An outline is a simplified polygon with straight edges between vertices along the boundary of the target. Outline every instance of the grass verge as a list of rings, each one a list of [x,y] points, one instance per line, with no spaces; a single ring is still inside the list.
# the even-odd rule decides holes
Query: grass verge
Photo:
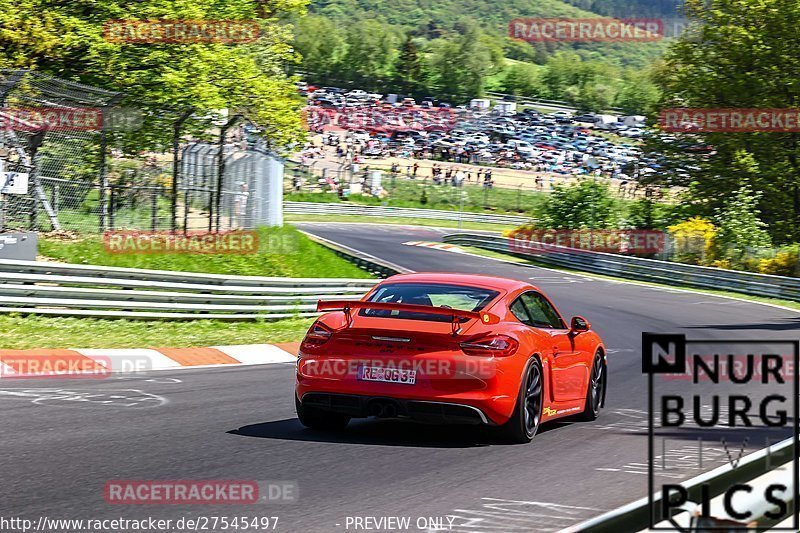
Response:
[[[298,318],[275,321],[250,321],[234,322],[214,320],[179,321],[149,321],[111,320],[83,318],[0,315],[0,347],[4,349],[113,348],[203,347],[221,345],[255,344],[297,341],[301,340],[314,318]]]
[[[520,216],[539,216],[548,194],[521,188],[507,188],[495,187],[488,189],[476,184],[459,187],[432,184],[430,180],[398,178],[393,185],[391,178],[386,178],[382,183],[389,196],[383,199],[365,195],[351,195],[346,203],[362,205],[384,205],[394,207],[405,207],[457,211],[463,207],[463,211],[479,213],[510,214]],[[336,203],[342,202],[335,192],[306,192],[302,193],[288,192],[283,196],[285,201]]]
[[[348,215],[320,215],[286,214],[285,219],[291,222],[344,222],[363,223],[409,225],[450,228],[458,229],[458,221],[401,217],[379,217]],[[517,227],[517,225],[491,224],[466,221],[462,223],[462,229],[467,230],[477,230],[499,232]]]
[[[327,248],[316,243],[291,226],[279,228],[258,228],[259,248],[257,253],[240,254],[232,253],[215,254],[183,253],[110,253],[104,248],[102,236],[41,236],[39,243],[39,254],[42,259],[66,263],[192,272],[200,272],[225,275],[238,275],[296,277],[371,278],[370,274],[341,258]]]

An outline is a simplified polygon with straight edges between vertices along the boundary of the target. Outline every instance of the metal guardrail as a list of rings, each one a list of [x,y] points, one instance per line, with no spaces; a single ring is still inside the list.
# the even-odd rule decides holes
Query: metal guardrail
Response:
[[[568,102],[563,101],[525,97],[496,92],[488,91],[487,90],[486,95],[491,98],[502,100],[515,102],[520,104],[545,107],[567,111],[574,112],[576,111],[576,107]]]
[[[787,487],[781,499],[788,504],[789,509],[797,505],[795,498],[796,493],[793,457],[797,451],[796,439],[790,438],[741,459],[735,466],[727,464],[681,483],[688,493],[688,500],[693,504],[681,506],[684,512],[674,517],[675,522],[685,531],[710,531],[713,526],[718,531],[748,531],[747,523],[757,522],[761,532],[770,527],[791,528],[792,517],[776,525],[775,520],[770,521],[766,515],[770,508],[755,500],[744,505],[738,512],[749,511],[753,514],[745,524],[734,520],[724,513],[724,505],[720,505],[725,490],[739,483],[748,484],[754,488],[777,482]],[[661,504],[661,494],[653,494],[652,499],[647,497],[571,527],[564,529],[560,533],[616,533],[622,531],[649,531],[652,509],[657,509]],[[708,490],[712,499],[709,506],[710,515],[700,527],[697,520],[700,509],[693,503],[702,501],[703,490]],[[673,526],[666,520],[653,525],[662,531]]]
[[[525,251],[530,250],[528,241],[522,240],[515,241],[509,238],[463,233],[444,235],[444,242],[482,248],[527,258],[545,264],[629,279],[704,289],[724,290],[754,296],[800,301],[800,279],[796,278],[729,270],[598,252],[593,252],[548,246],[547,250]]]
[[[316,301],[321,298],[358,299],[376,284],[374,279],[290,278],[239,276],[66,264],[3,260],[0,264],[0,313],[7,313],[141,319],[209,319],[232,320],[273,319],[315,315]]]
[[[537,98],[525,97],[496,92],[487,91],[486,95],[495,98],[504,99],[527,105],[546,107],[568,111],[576,111],[578,107],[565,101]],[[621,113],[624,111],[620,108],[610,107],[605,110]],[[510,100],[506,99],[510,96]]]
[[[284,214],[331,215],[346,215],[380,217],[401,217],[458,221],[495,224],[518,225],[527,223],[531,221],[530,217],[507,215],[498,215],[481,213],[426,209],[378,206],[372,206],[344,203],[291,202],[287,200],[284,204]]]

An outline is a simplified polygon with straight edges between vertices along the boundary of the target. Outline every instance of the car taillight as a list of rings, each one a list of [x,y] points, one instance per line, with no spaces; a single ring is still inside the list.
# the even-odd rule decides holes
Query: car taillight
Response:
[[[468,342],[463,342],[459,344],[465,355],[502,357],[514,355],[519,347],[519,343],[513,338],[503,335],[495,335]]]
[[[316,346],[321,345],[328,341],[332,337],[333,330],[321,323],[315,322],[307,334],[302,344],[307,345]]]

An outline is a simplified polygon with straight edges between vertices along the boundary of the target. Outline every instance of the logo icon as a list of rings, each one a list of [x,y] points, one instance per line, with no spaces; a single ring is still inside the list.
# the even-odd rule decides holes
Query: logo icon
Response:
[[[643,348],[643,374],[681,374],[686,372],[687,359],[686,354],[686,340],[685,335],[677,334],[659,334],[646,332],[642,334]]]

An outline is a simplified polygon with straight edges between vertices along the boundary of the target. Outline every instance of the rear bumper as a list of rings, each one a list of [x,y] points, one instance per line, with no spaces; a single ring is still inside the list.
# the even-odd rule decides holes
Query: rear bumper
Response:
[[[478,423],[503,424],[509,418],[514,410],[519,389],[519,368],[522,360],[517,358],[483,358],[445,352],[423,352],[413,356],[336,356],[330,355],[316,356],[301,354],[297,365],[295,393],[303,402],[307,395],[316,394],[340,397],[367,398],[363,405],[351,406],[350,417],[376,416],[368,410],[369,399],[386,398],[397,402],[396,410],[400,416],[443,423],[466,418],[468,423],[474,416],[458,416],[450,406],[463,406],[462,411],[479,412]],[[358,379],[358,369],[364,366],[372,366],[416,371],[416,380],[413,385]],[[441,405],[445,404],[447,413],[443,413]]]
[[[440,424],[453,424],[494,425],[481,410],[474,406],[456,403],[406,399],[381,396],[373,396],[310,392],[302,396],[301,401],[304,406],[313,407],[321,410],[343,414],[356,418],[365,418],[369,416],[375,416],[389,418],[407,418],[421,422]]]

